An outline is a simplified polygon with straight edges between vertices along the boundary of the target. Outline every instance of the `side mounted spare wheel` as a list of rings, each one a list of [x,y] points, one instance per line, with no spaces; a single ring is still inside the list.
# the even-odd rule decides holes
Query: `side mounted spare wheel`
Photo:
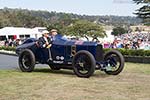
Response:
[[[22,51],[19,56],[19,61],[18,59],[19,66],[21,70],[21,71],[26,72],[32,72],[34,70],[35,64],[35,56],[31,50],[27,49],[26,49]]]
[[[94,72],[95,70],[96,62],[94,56],[88,51],[82,50],[78,52],[77,52],[73,59],[72,64],[74,72],[78,77],[82,77],[87,78],[91,76]]]

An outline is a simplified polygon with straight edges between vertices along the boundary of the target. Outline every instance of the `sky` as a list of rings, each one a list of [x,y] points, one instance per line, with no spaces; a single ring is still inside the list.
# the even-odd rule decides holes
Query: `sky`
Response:
[[[42,10],[51,11],[62,12],[78,14],[83,15],[110,15],[127,16],[136,16],[132,13],[136,12],[134,11],[140,7],[138,6],[131,1],[133,0],[0,0],[0,9],[5,8],[3,7],[14,8],[19,8],[33,10]]]

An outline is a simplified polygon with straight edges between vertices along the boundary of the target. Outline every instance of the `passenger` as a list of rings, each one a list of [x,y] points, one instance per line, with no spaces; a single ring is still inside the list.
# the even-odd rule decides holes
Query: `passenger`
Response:
[[[52,42],[49,36],[49,32],[46,30],[45,30],[41,33],[43,33],[43,36],[39,38],[38,43],[40,48],[42,48],[41,51],[41,55],[44,60],[43,62],[47,61],[52,60],[51,51],[50,49]],[[47,54],[46,56],[44,52],[47,51],[48,48],[48,53],[49,57],[47,59]],[[45,50],[45,48],[46,48],[46,49]]]
[[[51,43],[51,38],[50,40],[48,33],[49,35],[49,32],[45,30],[41,33],[43,33],[43,36],[39,38],[39,42],[38,40],[39,44],[39,46],[42,48],[48,48],[49,47]]]

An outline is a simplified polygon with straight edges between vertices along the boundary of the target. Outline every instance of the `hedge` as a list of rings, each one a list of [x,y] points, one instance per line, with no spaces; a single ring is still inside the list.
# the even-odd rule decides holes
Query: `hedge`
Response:
[[[15,47],[9,47],[11,46],[6,47],[4,46],[0,46],[0,50],[13,51],[17,50],[16,49]]]
[[[144,57],[149,56],[150,58],[150,50],[146,50],[138,49],[140,50],[126,49],[115,49],[121,52],[124,56],[143,56]],[[15,51],[16,48],[14,47],[6,47],[2,46],[4,47],[0,47],[0,50]],[[108,49],[105,48],[104,51],[107,52],[108,50],[112,50],[110,48]]]
[[[115,49],[121,52],[124,56],[137,56],[150,57],[150,50],[146,50],[138,49],[140,50],[128,49]],[[112,49],[104,49],[105,53],[106,52],[110,50]]]

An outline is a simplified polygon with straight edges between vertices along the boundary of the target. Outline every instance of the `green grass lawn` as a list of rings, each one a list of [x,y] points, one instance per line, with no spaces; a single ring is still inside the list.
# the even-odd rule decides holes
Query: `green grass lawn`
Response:
[[[48,68],[38,69],[31,73],[24,73],[19,70],[0,70],[0,100],[150,100],[150,64],[127,63],[126,63],[125,68],[121,74],[116,76],[111,76],[99,71],[96,71],[94,75],[92,77],[88,78],[80,78],[75,75],[74,75],[73,71],[69,70],[67,70],[53,71]]]

